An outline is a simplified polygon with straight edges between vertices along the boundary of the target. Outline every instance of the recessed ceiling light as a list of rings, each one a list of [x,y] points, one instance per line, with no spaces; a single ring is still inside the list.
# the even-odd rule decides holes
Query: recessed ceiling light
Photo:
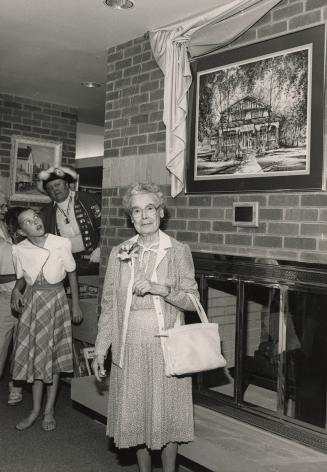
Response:
[[[95,88],[100,87],[103,85],[101,84],[96,82],[90,81],[83,81],[85,82],[81,82],[81,85],[88,88]]]
[[[131,0],[104,0],[104,4],[108,6],[109,7],[117,9],[124,10],[130,9],[134,7],[134,2]]]

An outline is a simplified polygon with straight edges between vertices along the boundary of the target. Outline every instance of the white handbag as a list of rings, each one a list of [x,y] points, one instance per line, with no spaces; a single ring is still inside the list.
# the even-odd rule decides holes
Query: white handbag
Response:
[[[226,361],[221,352],[221,344],[218,327],[218,323],[210,323],[200,302],[193,294],[188,293],[193,303],[200,318],[201,322],[187,325],[181,325],[179,317],[173,328],[161,332],[161,337],[165,363],[165,372],[167,376],[174,376],[185,375],[225,367]]]

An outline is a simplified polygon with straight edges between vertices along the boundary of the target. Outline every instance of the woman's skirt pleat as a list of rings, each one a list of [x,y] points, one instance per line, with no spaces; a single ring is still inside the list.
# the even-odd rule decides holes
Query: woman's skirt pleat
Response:
[[[139,310],[130,313],[124,357],[123,369],[113,364],[110,375],[109,388],[109,402],[107,434],[113,438],[117,447],[122,448],[131,447],[144,444],[151,449],[160,449],[169,442],[188,442],[193,440],[193,412],[191,382],[191,377],[178,378],[165,376],[164,363],[160,340],[157,336],[158,332],[157,319],[154,310]]]
[[[47,383],[52,383],[53,374],[63,372],[73,372],[71,320],[67,298],[63,286],[56,286],[55,288],[41,289],[29,287],[25,297],[25,305],[18,324],[13,354],[12,373],[13,379],[31,382],[35,380],[41,380]]]

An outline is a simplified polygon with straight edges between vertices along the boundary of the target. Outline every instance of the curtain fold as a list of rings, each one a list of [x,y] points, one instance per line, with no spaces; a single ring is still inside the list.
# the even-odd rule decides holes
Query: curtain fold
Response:
[[[273,7],[281,1],[279,0],[262,0],[259,2],[255,0],[244,9],[236,8],[227,12],[226,17],[197,29],[190,39],[188,47],[189,55],[193,58],[207,54],[223,47],[233,41],[244,33]]]
[[[199,55],[225,45],[237,37],[254,23],[281,0],[233,0],[228,2],[220,0],[218,7],[195,17],[189,18],[178,23],[154,30],[149,33],[151,47],[155,58],[164,75],[164,107],[163,118],[166,128],[166,166],[170,174],[171,182],[171,197],[177,196],[184,188],[184,176],[186,141],[186,120],[188,108],[188,91],[192,82],[192,78],[189,61],[189,49],[191,44],[191,54]]]

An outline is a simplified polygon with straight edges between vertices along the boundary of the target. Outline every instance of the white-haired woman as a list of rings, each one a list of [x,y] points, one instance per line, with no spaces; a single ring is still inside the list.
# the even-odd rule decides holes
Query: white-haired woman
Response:
[[[190,377],[179,378],[165,376],[164,360],[159,333],[159,325],[166,329],[172,327],[179,315],[183,318],[183,312],[194,309],[187,293],[198,295],[191,252],[188,246],[177,241],[159,229],[165,210],[163,194],[157,185],[137,183],[130,186],[124,198],[124,205],[129,213],[137,235],[113,249],[110,255],[104,283],[102,303],[95,349],[94,371],[98,381],[104,368],[104,360],[110,345],[112,350],[112,366],[110,376],[107,435],[113,437],[117,448],[135,447],[140,472],[149,472],[151,468],[151,450],[162,450],[163,472],[174,472],[178,443],[191,441],[193,437],[193,409]]]

